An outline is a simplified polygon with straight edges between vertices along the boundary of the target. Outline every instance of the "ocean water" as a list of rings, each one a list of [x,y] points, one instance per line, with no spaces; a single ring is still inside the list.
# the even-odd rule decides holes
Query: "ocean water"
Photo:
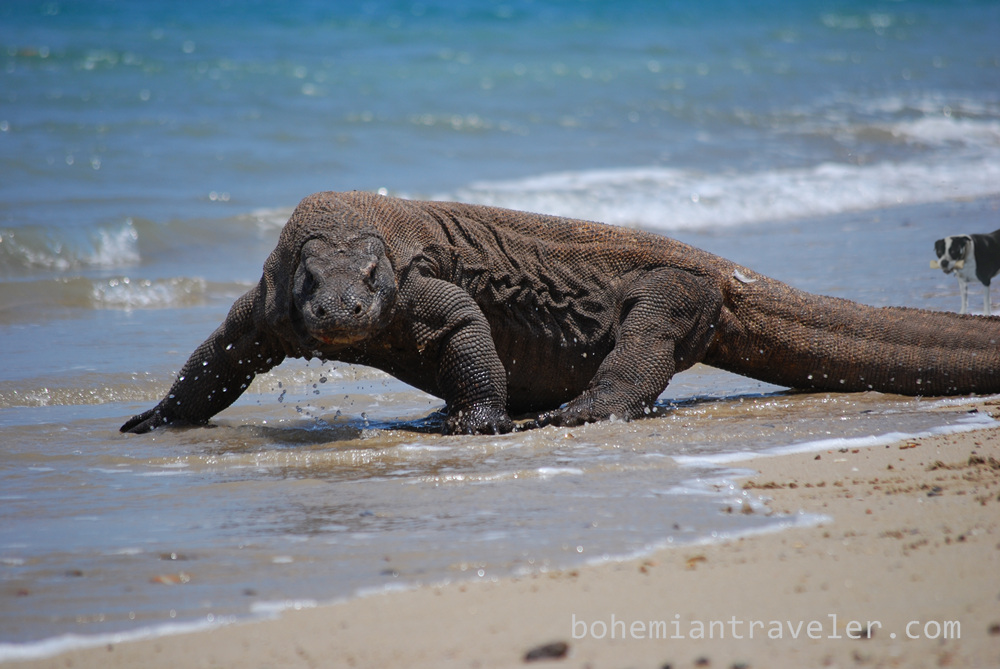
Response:
[[[928,269],[933,241],[942,235],[1000,229],[1000,6],[991,2],[578,2],[550,0],[326,3],[15,1],[0,7],[0,659],[52,649],[52,640],[206,624],[387,588],[460,578],[488,578],[643,552],[657,546],[775,528],[809,519],[776,517],[730,482],[734,472],[709,464],[737,453],[884,435],[977,427],[986,421],[940,410],[941,401],[878,395],[801,394],[701,367],[676,377],[650,420],[493,437],[442,438],[431,431],[441,402],[370,369],[291,361],[261,378],[208,428],[120,436],[118,425],[159,399],[190,352],[221,321],[233,300],[254,283],[285,219],[299,199],[316,190],[378,190],[400,196],[466,200],[637,226],[674,236],[811,291],[872,303],[954,311],[959,299],[954,280]]]

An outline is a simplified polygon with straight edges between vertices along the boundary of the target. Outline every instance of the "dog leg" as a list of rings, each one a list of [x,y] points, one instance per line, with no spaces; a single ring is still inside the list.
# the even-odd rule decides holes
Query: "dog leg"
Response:
[[[959,282],[961,299],[961,303],[960,314],[966,314],[968,311],[968,283],[960,278],[959,277]]]
[[[991,306],[990,285],[984,285],[984,313],[987,317],[991,315]]]

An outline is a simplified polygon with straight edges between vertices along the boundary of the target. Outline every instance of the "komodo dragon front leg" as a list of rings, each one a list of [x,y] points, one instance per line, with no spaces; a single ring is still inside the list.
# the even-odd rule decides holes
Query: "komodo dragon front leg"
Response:
[[[437,360],[436,384],[437,394],[445,400],[447,412],[444,428],[446,434],[508,433],[514,428],[506,410],[507,392],[506,372],[496,350],[489,323],[479,307],[469,294],[454,284],[425,276],[416,276],[404,282],[400,290],[403,309],[414,320],[409,324],[421,354]]]
[[[633,283],[621,301],[621,314],[613,348],[603,361],[587,389],[579,396],[558,409],[541,415],[536,422],[540,426],[552,424],[570,426],[617,417],[628,420],[647,413],[675,373],[685,370],[703,359],[713,338],[723,302],[721,293],[708,280],[680,270],[661,268],[646,273]]]
[[[279,346],[256,325],[257,287],[237,300],[223,323],[193,352],[165,397],[157,406],[133,417],[120,428],[122,432],[145,433],[159,426],[169,424],[203,424],[216,414],[231,405],[245,390],[256,375],[269,370],[280,363],[285,357]]]

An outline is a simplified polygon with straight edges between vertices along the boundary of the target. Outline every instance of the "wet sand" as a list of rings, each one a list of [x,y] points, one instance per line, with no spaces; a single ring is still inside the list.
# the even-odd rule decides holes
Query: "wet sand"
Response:
[[[669,548],[643,558],[487,582],[467,581],[376,595],[312,609],[289,611],[272,620],[235,624],[211,630],[74,650],[49,658],[6,665],[32,667],[513,667],[526,666],[607,667],[727,667],[823,666],[1000,667],[1000,427],[959,434],[915,439],[884,446],[757,458],[744,464],[757,472],[738,482],[767,501],[771,513],[820,515],[818,524],[706,545]],[[963,413],[973,408],[1000,416],[1000,400],[944,409]],[[563,656],[526,661],[526,654],[546,645],[541,653]]]

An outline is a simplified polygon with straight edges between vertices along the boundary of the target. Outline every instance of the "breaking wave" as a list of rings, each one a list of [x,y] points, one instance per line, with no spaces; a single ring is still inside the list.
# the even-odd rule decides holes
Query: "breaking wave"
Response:
[[[162,280],[139,279],[133,280],[126,276],[112,278],[105,281],[92,282],[90,296],[91,304],[97,308],[130,309],[188,306],[203,302],[207,287],[207,282],[199,278],[173,278]]]
[[[435,197],[573,217],[658,230],[685,230],[799,219],[880,208],[986,196],[1000,193],[1000,121],[976,118],[966,109],[943,108],[935,115],[921,115],[891,108],[907,117],[892,121],[839,122],[828,117],[810,132],[821,142],[834,137],[842,144],[864,143],[881,148],[851,162],[827,161],[808,166],[776,167],[754,171],[701,171],[696,169],[660,166],[558,172],[511,180],[483,181]],[[892,158],[896,145],[908,146],[905,158]]]
[[[556,173],[526,179],[498,182],[480,182],[440,198],[484,204],[660,230],[683,230],[787,220],[896,206],[984,196],[1000,192],[1000,162],[979,159],[958,167],[950,164],[888,163],[862,166],[828,163],[809,168],[726,174],[705,174],[696,171],[657,167]]]
[[[137,265],[140,261],[138,242],[139,234],[133,222],[131,218],[118,228],[101,228],[91,234],[87,240],[80,242],[55,236],[49,231],[31,227],[12,229],[0,229],[0,271],[14,271],[28,269],[43,269],[57,271],[88,268],[110,268]]]

